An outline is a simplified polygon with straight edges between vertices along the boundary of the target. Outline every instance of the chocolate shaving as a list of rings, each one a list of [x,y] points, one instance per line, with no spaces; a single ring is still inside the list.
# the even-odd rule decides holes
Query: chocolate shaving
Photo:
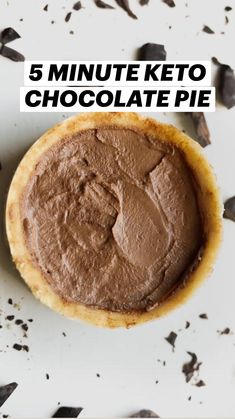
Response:
[[[204,319],[208,319],[208,317],[206,313],[203,313],[199,315],[199,318]]]
[[[204,25],[202,30],[204,30],[202,31],[208,34],[214,34],[215,33],[209,26],[205,25]]]
[[[140,0],[140,5],[143,6],[148,4],[149,2],[149,0]]]
[[[225,9],[226,12],[228,12],[232,10],[232,7],[228,6],[226,6]]]
[[[47,3],[43,9],[44,11],[48,11],[48,5]]]
[[[5,29],[1,32],[0,38],[0,42],[3,44],[6,44],[20,38],[20,36],[13,28],[9,27]]]
[[[223,218],[228,219],[235,222],[235,196],[234,196],[225,201],[224,205],[224,209]]]
[[[114,7],[108,4],[101,0],[95,0],[95,3],[97,7],[105,9],[114,9]]]
[[[218,78],[218,90],[220,95],[220,99],[223,104],[227,109],[231,109],[235,104],[235,78],[233,69],[228,65],[217,63],[221,65],[220,66]]]
[[[186,321],[185,329],[188,329],[190,326],[190,322],[188,321]]]
[[[73,12],[68,12],[65,17],[65,22],[68,22],[70,20],[72,13]]]
[[[0,387],[0,408],[3,405],[13,392],[17,387],[19,385],[15,382]]]
[[[52,417],[55,418],[77,418],[83,409],[82,407],[71,407],[63,406],[65,407],[60,407],[54,414]]]
[[[81,1],[77,1],[73,6],[73,9],[77,11],[79,11],[82,7]]]
[[[129,4],[129,0],[115,0],[117,4],[118,5],[125,11],[126,11],[129,16],[134,19],[138,19],[136,15],[134,14],[130,8]]]
[[[138,50],[137,59],[142,61],[165,61],[166,59],[166,51],[164,45],[152,43],[146,43]]]
[[[226,15],[225,17],[225,24],[228,24],[229,23],[229,19]]]
[[[23,62],[25,59],[25,57],[21,54],[15,50],[4,45],[3,45],[1,49],[0,50],[0,54],[4,57],[9,59],[15,62]]]
[[[199,112],[189,112],[188,114],[191,116],[197,137],[196,141],[203,147],[205,147],[211,143],[210,139],[210,135],[209,131],[204,114],[205,113]]]
[[[177,334],[173,331],[166,337],[165,336],[165,340],[173,347],[174,350],[175,346],[175,342],[177,337]]]
[[[174,0],[161,0],[170,7],[171,7],[171,8],[176,6]]]
[[[159,414],[158,416],[154,411],[145,409],[144,409],[142,410],[141,410],[130,416],[130,418],[159,418]]]
[[[182,368],[182,371],[185,376],[186,381],[187,383],[191,380],[194,375],[195,372],[199,371],[199,369],[202,363],[198,361],[196,354],[191,352],[187,352],[190,356],[191,357],[191,361],[187,363],[184,364]]]

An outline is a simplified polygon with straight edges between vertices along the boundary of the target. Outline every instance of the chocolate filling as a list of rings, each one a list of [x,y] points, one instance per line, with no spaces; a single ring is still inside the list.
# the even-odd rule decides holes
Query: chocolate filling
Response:
[[[104,128],[82,131],[72,137],[62,140],[43,154],[30,179],[22,197],[21,209],[26,242],[34,262],[55,292],[65,300],[112,311],[126,312],[150,310],[164,300],[177,286],[181,285],[188,273],[199,259],[198,255],[203,243],[203,228],[197,200],[196,187],[191,171],[187,165],[183,154],[174,146],[154,139],[139,131],[123,128]]]

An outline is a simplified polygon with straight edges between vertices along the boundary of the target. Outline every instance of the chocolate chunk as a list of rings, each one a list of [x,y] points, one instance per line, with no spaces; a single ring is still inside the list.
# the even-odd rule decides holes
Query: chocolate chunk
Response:
[[[132,11],[130,8],[129,4],[129,0],[115,0],[118,5],[125,11],[126,11],[129,16],[134,19],[137,19],[137,17]]]
[[[172,331],[168,336],[169,337],[165,337],[165,339],[173,348],[174,350],[175,346],[175,342],[177,337],[177,334],[176,333]]]
[[[46,379],[49,380],[49,378],[50,378],[48,373],[46,373]]]
[[[199,369],[202,363],[198,361],[196,354],[191,352],[187,352],[190,356],[191,357],[191,361],[187,363],[184,364],[182,368],[182,371],[185,376],[186,382],[188,383],[192,378],[195,372],[199,371]]]
[[[19,319],[17,319],[16,321],[15,319],[15,324],[18,325],[19,325],[23,324],[23,320]]]
[[[27,352],[29,352],[29,348],[28,345],[22,345],[22,349]]]
[[[77,11],[79,11],[82,7],[81,1],[77,1],[73,6],[73,9]]]
[[[10,321],[14,320],[15,316],[13,315],[8,315],[7,317],[6,315],[6,320]]]
[[[189,112],[188,114],[191,116],[194,126],[197,137],[197,142],[203,147],[205,147],[211,143],[210,139],[210,135],[207,124],[205,118],[204,113],[200,112]]]
[[[95,3],[97,7],[105,9],[114,9],[114,7],[108,4],[101,0],[95,0]]]
[[[199,318],[204,319],[208,319],[208,317],[206,313],[203,313],[199,315]]]
[[[8,304],[12,305],[13,303],[13,301],[10,297],[8,300]]]
[[[24,324],[21,325],[23,326],[21,326],[24,331],[27,332],[28,330],[28,326],[25,322]]]
[[[0,38],[0,42],[3,44],[6,44],[15,40],[19,38],[20,38],[20,36],[13,28],[9,27],[5,29],[1,32]]]
[[[152,43],[145,43],[139,50],[137,59],[142,61],[165,61],[166,59],[166,51],[164,45]]]
[[[232,10],[232,7],[228,6],[226,6],[225,9],[226,12],[228,12]]]
[[[224,206],[224,210],[223,217],[230,220],[235,222],[235,196],[234,196],[225,201]]]
[[[228,65],[221,64],[220,66],[218,80],[218,88],[220,96],[221,101],[226,108],[229,109],[235,106],[235,78],[233,69]]]
[[[130,416],[130,418],[159,418],[159,415],[158,415],[154,412],[151,410],[144,409],[142,410],[141,410]]]
[[[171,7],[175,7],[175,3],[174,0],[161,0],[170,7],[173,8]]]
[[[72,13],[73,12],[68,12],[65,17],[65,22],[68,22],[70,20]]]
[[[47,3],[43,9],[44,11],[48,11],[48,5]]]
[[[0,54],[4,57],[9,59],[15,62],[21,62],[25,60],[25,57],[21,54],[15,50],[4,45],[3,45],[1,49],[0,50]]]
[[[146,5],[149,3],[149,0],[140,0],[140,5],[143,5],[141,6]]]
[[[199,380],[195,385],[195,386],[200,387],[206,386],[205,382],[203,380]]]
[[[13,349],[18,350],[16,351],[21,351],[23,347],[22,345],[16,343],[13,345]]]
[[[60,407],[55,413],[52,417],[55,418],[77,418],[83,409],[82,407]]]
[[[231,332],[230,328],[226,327],[228,328],[223,329],[225,330],[219,331],[220,330],[216,331],[221,335],[229,335]]]
[[[188,329],[190,326],[190,322],[188,321],[186,321],[185,329]]]
[[[202,31],[208,34],[214,34],[215,33],[209,26],[205,25],[204,25],[202,30],[204,30]]]
[[[15,382],[0,387],[0,408],[3,405],[13,392],[17,387],[19,385]]]

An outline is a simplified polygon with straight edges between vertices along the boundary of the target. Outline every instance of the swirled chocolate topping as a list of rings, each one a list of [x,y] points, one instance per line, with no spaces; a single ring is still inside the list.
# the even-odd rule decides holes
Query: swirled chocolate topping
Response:
[[[203,243],[203,231],[200,213],[197,201],[196,188],[191,171],[185,161],[183,154],[174,146],[151,138],[139,131],[122,128],[104,128],[79,132],[73,137],[62,140],[43,154],[34,171],[22,197],[21,211],[26,242],[34,263],[57,294],[65,300],[112,311],[126,312],[151,310],[155,306],[159,304],[177,287],[181,285],[191,268],[198,260],[198,253]]]

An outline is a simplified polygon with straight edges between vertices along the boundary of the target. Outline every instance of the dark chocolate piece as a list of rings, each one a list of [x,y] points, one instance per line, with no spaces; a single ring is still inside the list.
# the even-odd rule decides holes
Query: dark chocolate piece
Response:
[[[235,104],[235,78],[233,69],[228,65],[221,64],[220,67],[218,79],[218,91],[219,89],[220,98],[224,106],[228,109],[232,108]]]
[[[8,315],[7,317],[6,315],[6,320],[10,321],[14,320],[15,316],[13,315]]]
[[[225,9],[226,12],[228,12],[232,10],[232,7],[228,6],[226,6]]]
[[[23,326],[21,326],[24,331],[27,332],[28,330],[28,326],[25,322],[24,324],[21,325]]]
[[[48,5],[47,3],[43,9],[44,11],[48,11]]]
[[[149,61],[165,61],[166,59],[166,51],[164,45],[152,43],[146,43],[139,49],[138,54],[138,60]]]
[[[228,16],[225,16],[225,24],[228,24],[229,23],[229,19]]]
[[[13,28],[9,27],[5,29],[1,32],[0,38],[0,42],[3,44],[6,44],[20,38],[20,36]]]
[[[188,321],[186,321],[185,329],[188,329],[190,326],[190,322]]]
[[[205,113],[199,112],[189,112],[188,114],[191,116],[194,126],[197,137],[197,142],[203,147],[205,147],[211,143],[210,139],[210,135],[206,121],[204,114]]]
[[[11,383],[0,387],[0,408],[3,405],[13,392],[17,387],[19,385],[15,382],[13,382]]]
[[[170,7],[173,8],[171,7],[175,7],[175,3],[174,0],[161,0]]]
[[[29,352],[29,348],[28,345],[23,345],[22,348],[24,351]]]
[[[203,313],[199,315],[199,318],[204,319],[208,319],[208,317],[206,313]]]
[[[202,363],[198,361],[196,354],[191,352],[186,352],[190,355],[191,359],[189,362],[184,364],[182,368],[182,371],[185,376],[186,382],[188,383],[192,378],[195,372],[199,371],[199,369]]]
[[[8,300],[8,304],[12,305],[13,303],[13,302],[12,298],[9,298]]]
[[[140,0],[140,5],[143,5],[141,6],[146,5],[149,3],[149,0]]]
[[[65,22],[68,22],[70,20],[72,13],[73,12],[68,12],[65,17]]]
[[[16,351],[21,351],[23,347],[21,344],[14,343],[16,344],[13,345],[13,349],[18,350]]]
[[[203,380],[199,380],[195,385],[195,386],[200,387],[206,386],[205,382]]]
[[[105,9],[114,9],[114,7],[108,4],[101,0],[95,0],[95,3],[97,7]]]
[[[77,418],[83,409],[82,407],[65,407],[63,406],[58,409],[52,417],[55,418]]]
[[[15,50],[4,45],[3,45],[1,49],[0,50],[0,54],[4,57],[9,59],[15,62],[20,62],[25,61],[25,57],[21,54]]]
[[[175,342],[177,337],[177,334],[173,331],[166,337],[165,336],[165,340],[173,347],[174,350],[175,346]]]
[[[82,7],[81,1],[77,1],[73,6],[73,9],[77,11],[79,11]]]
[[[130,418],[159,418],[159,415],[158,415],[154,412],[151,410],[144,409],[142,410],[141,410],[130,416]]]
[[[134,19],[137,19],[137,17],[132,11],[130,8],[129,4],[129,0],[115,0],[118,5],[125,11],[126,11],[129,16]]]
[[[235,196],[234,196],[225,201],[224,206],[224,210],[223,217],[230,220],[235,222]]]
[[[16,321],[15,319],[15,324],[18,325],[19,325],[23,324],[23,320],[19,319],[17,319]]]
[[[229,335],[231,332],[230,328],[226,327],[228,328],[223,329],[225,330],[219,331],[220,330],[216,331],[221,335]]]
[[[215,33],[209,26],[205,25],[204,25],[202,30],[204,30],[202,31],[208,34],[214,34]]]
[[[49,380],[49,378],[50,378],[48,373],[46,373],[46,379]]]

